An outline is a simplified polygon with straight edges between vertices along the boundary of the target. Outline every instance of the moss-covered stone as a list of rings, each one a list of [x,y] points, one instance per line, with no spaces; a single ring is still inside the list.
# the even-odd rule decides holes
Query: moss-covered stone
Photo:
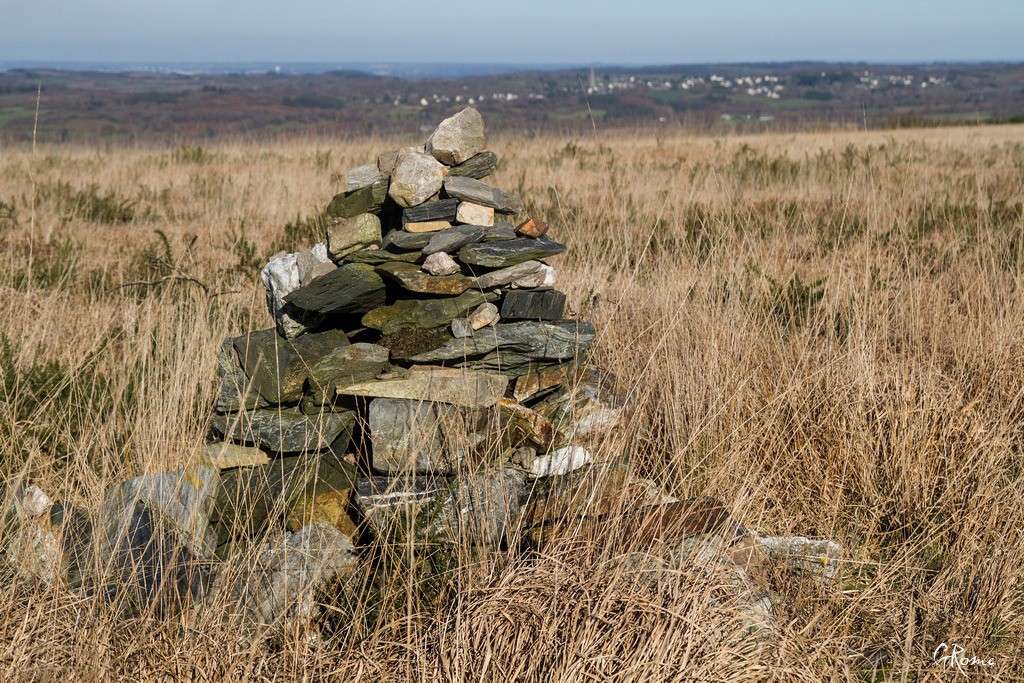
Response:
[[[383,304],[386,299],[386,288],[382,279],[369,264],[348,263],[288,294],[285,299],[289,306],[307,315],[326,316],[349,315],[361,314]]]
[[[388,181],[387,177],[381,177],[372,185],[349,192],[340,193],[333,198],[324,212],[328,218],[351,218],[364,213],[379,214],[387,197],[388,191]]]
[[[272,404],[294,403],[301,398],[309,367],[329,353],[349,344],[347,337],[342,330],[331,330],[303,335],[293,340],[287,340],[280,337],[273,328],[249,333],[233,339],[233,343],[249,381],[264,399]]]
[[[386,279],[397,284],[407,291],[418,293],[444,295],[458,295],[470,288],[474,279],[460,275],[439,276],[431,275],[423,271],[417,265],[401,262],[390,262],[377,267],[377,272]]]
[[[378,308],[364,315],[361,322],[364,326],[379,330],[384,334],[393,334],[405,328],[429,329],[443,326],[484,302],[497,300],[497,295],[490,292],[467,291],[456,297],[425,299],[408,299],[399,301],[392,305]]]
[[[373,245],[380,245],[382,240],[380,219],[376,215],[369,213],[364,213],[350,218],[342,218],[331,222],[327,228],[327,247],[330,257],[338,262],[348,254]]]

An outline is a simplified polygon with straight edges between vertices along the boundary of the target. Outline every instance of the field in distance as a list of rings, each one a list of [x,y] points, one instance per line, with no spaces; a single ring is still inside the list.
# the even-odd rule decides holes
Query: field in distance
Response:
[[[198,608],[178,621],[120,618],[111,608],[59,588],[43,590],[5,572],[0,608],[3,679],[74,675],[100,679],[184,676],[237,679],[310,677],[537,680],[605,677],[628,668],[639,679],[810,681],[939,673],[932,655],[939,643],[959,643],[994,664],[985,673],[1019,676],[1024,632],[1024,446],[1021,365],[1024,348],[1024,125],[915,130],[711,137],[684,133],[498,137],[492,146],[502,160],[494,183],[520,194],[569,250],[555,262],[572,309],[597,327],[596,362],[624,379],[635,408],[627,428],[605,445],[677,496],[715,495],[746,525],[766,532],[833,537],[847,548],[839,583],[825,584],[783,573],[771,577],[781,629],[770,643],[746,640],[715,576],[683,571],[642,583],[607,562],[617,551],[607,538],[580,538],[528,563],[499,555],[456,566],[448,577],[458,591],[426,594],[409,585],[392,613],[324,597],[337,629],[326,644],[295,636],[272,648],[218,626],[216,608]],[[257,274],[270,254],[318,241],[316,215],[339,188],[341,172],[413,137],[347,141],[303,135],[300,139],[177,146],[20,145],[0,155],[0,236],[5,323],[0,331],[0,458],[4,479],[25,471],[52,494],[88,508],[118,479],[185,462],[203,442],[221,339],[270,324]]]

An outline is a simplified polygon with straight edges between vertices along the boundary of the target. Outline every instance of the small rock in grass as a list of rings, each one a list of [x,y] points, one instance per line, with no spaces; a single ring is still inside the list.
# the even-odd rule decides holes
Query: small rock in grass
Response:
[[[834,579],[838,571],[843,552],[842,546],[834,541],[826,539],[817,539],[799,536],[781,536],[771,537],[759,536],[756,540],[758,546],[766,552],[769,557],[780,560],[789,568],[807,572],[824,579]]]
[[[288,621],[308,622],[314,617],[317,604],[316,591],[336,577],[356,565],[358,558],[350,538],[332,525],[314,521],[295,533],[286,533],[278,540],[268,540],[255,560],[239,571],[224,571],[215,590],[239,611],[245,628],[265,631],[271,629],[279,633],[285,631]]]

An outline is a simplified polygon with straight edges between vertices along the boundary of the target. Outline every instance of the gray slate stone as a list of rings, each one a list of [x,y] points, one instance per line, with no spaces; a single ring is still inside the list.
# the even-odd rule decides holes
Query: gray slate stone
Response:
[[[389,351],[385,347],[367,343],[357,343],[337,348],[321,358],[308,369],[307,390],[322,404],[332,400],[335,394],[335,387],[344,383],[354,383],[373,378],[387,367],[389,359]]]
[[[527,261],[541,259],[559,254],[565,250],[565,246],[545,237],[537,239],[523,238],[493,242],[468,244],[460,249],[458,253],[459,260],[465,264],[489,268],[506,268]]]
[[[506,221],[498,221],[490,226],[484,226],[484,233],[483,242],[495,242],[513,240],[517,238],[514,226],[510,223]]]
[[[297,408],[264,409],[243,413],[213,416],[212,425],[220,437],[242,443],[254,444],[269,451],[285,454],[321,450],[332,446],[338,439],[346,434],[350,437],[355,421],[355,414],[351,412],[332,412],[314,416],[305,415]]]
[[[420,251],[404,252],[392,251],[388,249],[364,249],[347,255],[345,259],[348,264],[379,265],[385,263],[398,261],[410,263],[417,263],[423,259],[424,255]],[[424,233],[429,235],[432,233]]]
[[[465,361],[466,367],[499,371],[505,374],[519,374],[531,364],[561,362],[574,359],[584,354],[594,339],[593,326],[585,322],[550,323],[546,322],[521,322],[501,324],[476,331],[468,338],[454,339],[437,349],[412,356],[410,360],[416,363],[436,363],[444,361]]]
[[[208,523],[219,478],[215,469],[194,468],[137,477],[118,484],[105,497],[93,526],[93,552],[107,563],[100,588],[105,599],[119,606],[124,614],[135,614],[151,608],[161,617],[176,614],[184,605],[205,596],[212,582],[211,564],[216,540]]]
[[[561,320],[564,315],[566,300],[565,294],[556,290],[513,290],[505,293],[500,312],[501,318],[505,320],[539,320],[554,321]]]
[[[373,534],[379,538],[390,538],[394,524],[404,529],[414,528],[417,540],[432,543],[459,543],[463,541],[477,547],[496,547],[501,541],[514,533],[526,490],[525,475],[511,468],[469,473],[458,478],[422,476],[372,477],[360,480],[353,493],[353,500]]]
[[[499,431],[498,413],[492,409],[462,407],[421,400],[377,398],[370,403],[368,421],[373,449],[373,467],[377,472],[392,474],[404,473],[445,474],[457,472],[467,461],[467,457],[474,453]]]
[[[262,397],[273,404],[296,402],[301,396],[309,368],[321,358],[339,347],[348,345],[347,337],[342,330],[331,330],[303,335],[295,340],[285,340],[277,336],[274,329],[251,332],[234,339],[233,343],[249,381]]]
[[[341,193],[335,196],[326,208],[325,213],[329,218],[348,218],[357,216],[363,213],[379,214],[388,195],[389,184],[387,178],[383,176],[371,185],[354,191]]]
[[[295,290],[285,297],[287,304],[298,311],[321,316],[361,314],[383,304],[386,299],[385,283],[370,264],[348,263],[308,284]]]
[[[501,213],[517,213],[524,209],[522,201],[515,196],[493,187],[473,178],[462,176],[449,176],[444,182],[444,190],[448,196],[490,207]]]
[[[402,230],[392,230],[384,237],[383,244],[384,247],[393,247],[400,250],[409,251],[418,251],[426,247],[434,233],[427,232],[413,233]]]
[[[456,217],[459,203],[459,199],[443,199],[435,201],[431,201],[415,206],[403,209],[402,214],[402,224],[432,221],[454,221]]]
[[[490,151],[485,151],[479,153],[462,163],[449,169],[449,177],[454,176],[463,176],[475,179],[482,179],[492,174],[496,170],[498,159],[496,154]]]
[[[453,337],[458,338],[464,338],[472,336],[474,330],[468,318],[455,318],[451,324],[451,332]]]
[[[460,225],[433,233],[427,245],[421,249],[428,256],[439,252],[454,253],[464,246],[482,240],[485,233],[483,226],[465,225]]]
[[[229,604],[245,629],[266,635],[285,633],[289,622],[309,622],[315,615],[317,590],[356,565],[358,560],[351,538],[329,524],[315,522],[294,533],[285,532],[281,538],[268,540],[253,562],[222,573],[215,590]]]
[[[369,407],[368,422],[372,447],[372,461],[374,470],[384,473],[412,472],[427,473],[435,470],[435,462],[443,457],[444,446],[439,413],[439,404],[435,403],[403,399],[377,398],[372,400]]]
[[[459,317],[480,304],[497,298],[495,294],[472,291],[468,291],[455,297],[424,299],[405,299],[397,301],[393,304],[375,309],[365,314],[362,319],[362,324],[366,327],[376,329],[388,336],[406,328],[429,329],[448,325],[452,319]]]
[[[541,272],[544,265],[541,261],[530,260],[514,265],[489,272],[475,278],[475,286],[480,289],[489,289],[509,284],[522,279],[533,276]]]
[[[500,222],[492,226],[466,225],[460,225],[434,233],[427,245],[421,249],[425,255],[431,255],[443,251],[449,253],[456,253],[461,247],[478,242],[500,242],[517,239],[513,228],[510,223]]]
[[[268,527],[282,523],[295,532],[310,521],[328,521],[347,533],[354,532],[355,526],[346,509],[347,498],[357,478],[356,468],[342,459],[339,451],[280,456],[265,465],[238,468],[222,473],[222,482],[217,492],[211,518],[219,532],[220,550],[225,550],[224,543],[260,537]]]
[[[234,338],[227,338],[222,343],[218,354],[216,374],[220,381],[219,389],[214,402],[214,410],[221,413],[234,412],[244,409],[250,410],[270,405],[250,383],[239,361],[239,357],[234,345]]]

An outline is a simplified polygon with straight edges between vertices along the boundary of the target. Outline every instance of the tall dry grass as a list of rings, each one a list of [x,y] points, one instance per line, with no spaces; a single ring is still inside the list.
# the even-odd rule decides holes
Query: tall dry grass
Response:
[[[612,535],[536,557],[494,556],[453,566],[439,599],[425,600],[409,589],[415,573],[395,576],[376,622],[332,604],[331,639],[324,643],[295,632],[282,643],[257,642],[220,623],[216,607],[191,610],[174,620],[120,618],[98,600],[25,582],[5,567],[0,600],[0,658],[4,678],[116,678],[428,680],[912,680],[950,675],[931,661],[939,642],[956,642],[997,664],[971,676],[1024,677],[1024,482],[1022,424],[1024,417],[1024,127],[718,138],[678,134],[499,140],[499,184],[520,193],[570,248],[557,264],[572,307],[600,330],[595,360],[623,379],[636,409],[630,423],[605,449],[626,454],[634,468],[679,496],[712,495],[730,504],[741,523],[766,533],[832,536],[848,549],[840,582],[828,587],[794,575],[773,576],[780,636],[767,647],[745,639],[719,576],[687,566],[643,582],[612,559],[624,549]],[[338,187],[337,174],[396,141],[298,140],[286,143],[162,149],[41,148],[0,150],[0,279],[4,316],[0,332],[0,451],[5,479],[26,474],[52,494],[89,508],[120,478],[184,463],[203,440],[219,342],[245,328],[270,326],[255,272],[274,250],[306,246],[314,237],[313,216]]]

